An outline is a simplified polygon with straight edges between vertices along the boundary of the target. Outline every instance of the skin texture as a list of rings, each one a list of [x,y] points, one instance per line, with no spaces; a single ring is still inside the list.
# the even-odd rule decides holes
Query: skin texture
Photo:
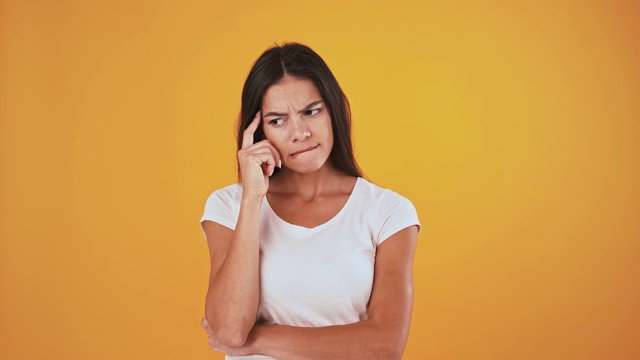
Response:
[[[205,318],[201,321],[213,349],[233,355],[261,353],[280,359],[401,359],[407,339],[413,300],[412,267],[418,230],[417,226],[408,227],[393,235],[377,248],[375,274],[371,299],[367,310],[368,320],[346,325],[311,328],[303,328],[280,325],[263,325],[255,323],[259,300],[259,208],[265,196],[276,213],[287,222],[306,227],[314,227],[327,221],[337,214],[347,201],[355,184],[356,178],[337,172],[328,160],[333,144],[330,116],[317,89],[310,80],[287,77],[268,89],[263,99],[261,111],[244,133],[243,144],[238,156],[242,178],[243,194],[239,219],[235,231],[211,221],[202,222],[210,249],[211,261],[210,283],[205,305]],[[266,140],[253,144],[253,135],[258,126],[263,126]],[[281,164],[283,169],[270,179],[274,167]]]

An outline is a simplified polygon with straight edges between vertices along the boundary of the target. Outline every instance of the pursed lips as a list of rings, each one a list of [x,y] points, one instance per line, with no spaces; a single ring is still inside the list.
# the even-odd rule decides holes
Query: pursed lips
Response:
[[[291,154],[289,155],[294,158],[301,154],[305,152],[310,151],[318,147],[319,145],[320,144],[313,146],[312,146],[305,149],[300,150],[295,152]]]

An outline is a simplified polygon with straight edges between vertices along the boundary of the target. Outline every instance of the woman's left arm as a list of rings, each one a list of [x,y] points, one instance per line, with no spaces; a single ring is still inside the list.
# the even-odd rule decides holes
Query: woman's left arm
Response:
[[[281,325],[255,325],[244,346],[237,348],[229,348],[222,346],[210,337],[210,345],[220,351],[224,351],[232,355],[239,355],[259,353],[279,359],[401,359],[408,337],[413,301],[413,284],[412,277],[413,261],[418,231],[417,226],[410,226],[391,236],[377,248],[373,288],[367,312],[368,320],[352,324],[321,327],[296,327]]]

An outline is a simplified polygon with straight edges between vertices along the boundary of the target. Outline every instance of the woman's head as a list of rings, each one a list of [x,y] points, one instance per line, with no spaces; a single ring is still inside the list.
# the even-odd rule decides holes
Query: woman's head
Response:
[[[325,110],[330,117],[333,142],[329,157],[331,164],[339,171],[354,176],[362,176],[354,157],[351,138],[351,117],[349,104],[337,81],[322,58],[307,46],[296,43],[288,43],[280,46],[274,46],[265,51],[255,62],[245,82],[242,94],[242,101],[238,132],[238,149],[241,148],[243,131],[251,122],[256,113],[262,109],[264,96],[271,87],[281,85],[285,79],[307,80],[312,83],[320,96]],[[264,127],[260,125],[254,136],[255,142],[265,139]]]

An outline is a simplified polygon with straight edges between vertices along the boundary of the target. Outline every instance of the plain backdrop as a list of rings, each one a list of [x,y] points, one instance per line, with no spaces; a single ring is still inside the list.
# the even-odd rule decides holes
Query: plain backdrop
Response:
[[[0,0],[0,359],[223,359],[209,349],[200,325],[209,271],[208,249],[199,222],[207,196],[217,188],[236,182],[234,131],[243,82],[254,60],[274,42],[297,41],[313,47],[328,63],[352,103],[356,157],[369,179],[411,199],[423,224],[415,260],[415,305],[405,359],[640,359],[640,224],[640,7],[637,2],[609,1],[217,1],[72,1]]]

